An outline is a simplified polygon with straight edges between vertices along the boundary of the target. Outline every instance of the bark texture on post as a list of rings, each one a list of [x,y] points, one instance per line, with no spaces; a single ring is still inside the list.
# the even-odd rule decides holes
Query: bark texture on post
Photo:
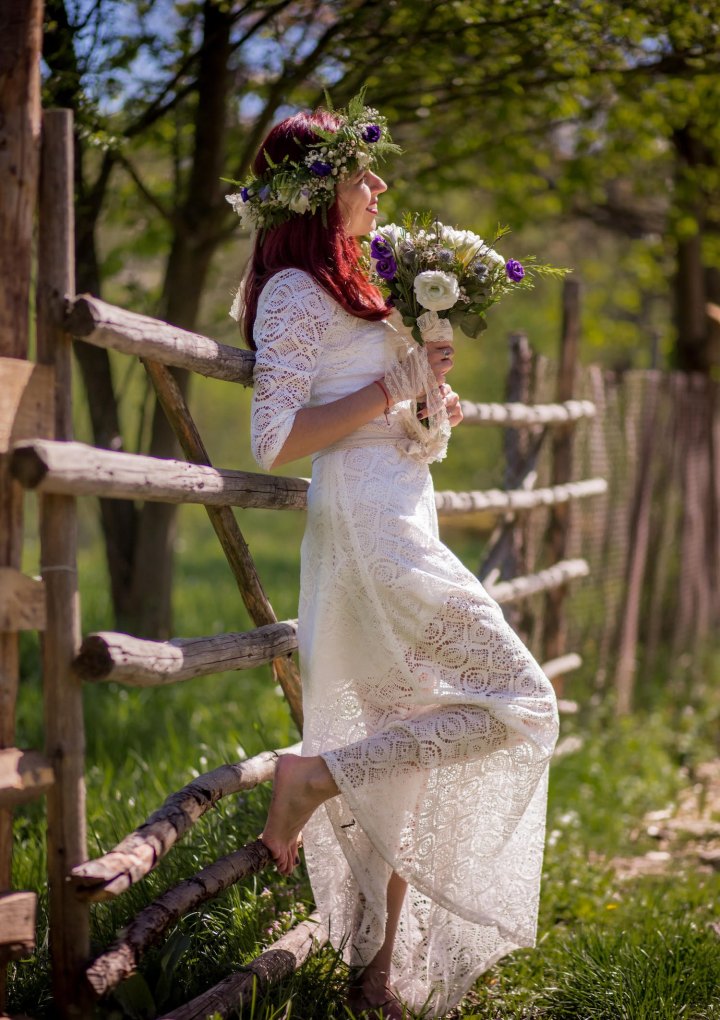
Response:
[[[28,352],[33,222],[37,193],[40,135],[40,65],[43,0],[5,0],[0,7],[0,357],[26,359]],[[0,566],[19,569],[22,537],[22,491],[10,477],[7,456],[0,453]],[[0,632],[0,748],[12,747],[15,742],[15,723],[19,665],[17,632]],[[0,808],[0,891],[9,889],[11,877],[12,814],[9,809]],[[4,1011],[6,983],[6,956],[0,949],[0,1012]]]
[[[287,753],[300,753],[300,743],[280,750],[263,752],[246,761],[223,765],[208,773],[199,776],[180,790],[170,795],[158,810],[110,851],[101,857],[84,863],[72,870],[72,882],[77,894],[93,901],[111,899],[142,879],[187,831],[222,797],[251,789],[273,777],[278,756]]]
[[[78,901],[66,879],[71,868],[87,858],[86,841],[84,762],[84,726],[81,683],[70,668],[81,642],[76,556],[77,544],[76,502],[72,496],[42,496],[40,503],[41,567],[46,590],[47,618],[43,644],[43,679],[46,756],[53,766],[56,780],[47,797],[48,823],[48,872],[50,896],[50,939],[54,1004],[62,1017],[87,1016],[88,1002],[80,978],[89,954],[89,915],[88,906]],[[71,111],[57,110],[44,113],[39,225],[37,302],[38,314],[38,361],[54,366],[56,387],[56,439],[72,440],[71,365],[71,339],[60,326],[66,296],[74,293],[73,143]]]
[[[575,386],[575,379],[580,333],[580,285],[578,281],[566,280],[563,285],[563,317],[560,359],[558,369],[556,398],[558,402],[572,399]],[[544,602],[543,657],[549,659],[561,656],[566,650],[566,622],[563,617],[562,608],[567,592],[567,586],[563,585],[547,591]],[[552,507],[549,519],[545,542],[549,557],[553,562],[565,558],[568,543],[568,534],[571,521],[571,504],[559,504]],[[552,484],[562,485],[569,482],[572,474],[572,460],[573,426],[569,424],[553,433],[552,442]],[[556,685],[557,694],[562,694],[563,685],[561,679]]]

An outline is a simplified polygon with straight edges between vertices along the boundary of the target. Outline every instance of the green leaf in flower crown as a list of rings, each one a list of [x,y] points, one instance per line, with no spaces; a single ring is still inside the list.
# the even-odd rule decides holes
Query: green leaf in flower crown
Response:
[[[487,329],[487,321],[484,316],[473,314],[464,314],[458,324],[463,333],[471,339],[475,339],[483,332]]]

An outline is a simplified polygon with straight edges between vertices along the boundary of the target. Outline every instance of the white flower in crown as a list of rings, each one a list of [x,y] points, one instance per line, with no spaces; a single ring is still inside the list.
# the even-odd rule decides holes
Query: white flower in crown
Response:
[[[414,289],[416,297],[420,305],[430,310],[437,311],[446,310],[453,307],[457,303],[460,293],[458,278],[453,274],[440,271],[428,270],[417,275],[414,280]]]

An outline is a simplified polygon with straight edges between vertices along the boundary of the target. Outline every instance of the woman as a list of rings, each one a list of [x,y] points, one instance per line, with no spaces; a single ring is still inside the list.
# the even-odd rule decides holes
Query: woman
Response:
[[[257,353],[252,418],[252,451],[267,470],[312,453],[313,467],[302,556],[298,635],[305,719],[302,756],[285,755],[277,763],[271,806],[262,837],[283,875],[295,867],[300,831],[317,907],[330,926],[330,937],[356,972],[348,1000],[351,1009],[388,1017],[403,1016],[401,1004],[439,1017],[462,997],[479,974],[510,950],[534,944],[544,836],[548,762],[558,733],[553,687],[479,582],[439,541],[429,462],[443,456],[450,427],[462,419],[457,395],[443,382],[454,361],[447,323],[435,321],[421,349],[408,337],[362,269],[357,238],[372,231],[385,184],[375,171],[377,157],[390,147],[384,119],[355,99],[346,112],[294,115],[271,130],[255,162],[253,178],[231,201],[259,230],[244,284],[244,332]]]

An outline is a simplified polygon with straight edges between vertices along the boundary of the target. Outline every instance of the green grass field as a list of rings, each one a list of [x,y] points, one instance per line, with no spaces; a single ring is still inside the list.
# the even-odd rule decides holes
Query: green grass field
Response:
[[[513,954],[485,975],[458,1016],[497,1020],[549,1017],[561,1020],[699,1020],[720,1017],[720,949],[713,906],[720,894],[720,876],[679,840],[663,873],[621,876],[616,860],[643,859],[658,846],[643,820],[646,812],[671,810],[683,790],[694,785],[699,765],[716,755],[720,728],[720,651],[710,649],[701,670],[706,679],[701,689],[671,670],[643,680],[643,712],[617,723],[609,700],[599,703],[589,665],[573,677],[566,694],[581,702],[581,713],[563,719],[562,739],[577,737],[576,747],[553,762],[538,948]],[[85,689],[89,854],[106,851],[189,779],[222,763],[294,742],[298,736],[267,668],[198,679],[171,687],[141,691],[109,684]],[[150,1020],[202,991],[248,961],[313,907],[303,868],[291,880],[269,873],[240,885],[182,920],[97,1016]],[[256,836],[262,827],[270,789],[222,800],[145,880],[116,901],[92,908],[93,950],[101,951],[131,917],[164,889]],[[180,514],[174,609],[176,635],[190,637],[252,626],[202,507],[184,507]],[[34,956],[10,965],[10,1010],[39,1018],[50,1014],[46,911],[43,803],[16,812],[13,885],[40,893],[38,949]],[[302,514],[242,510],[237,515],[279,619],[296,616]],[[192,407],[216,465],[253,469],[247,442],[248,392],[209,380],[194,380]],[[342,1005],[344,967],[326,950],[264,1002],[258,1001],[242,1015],[259,1019],[345,1017]],[[434,471],[437,488],[481,488],[501,484],[500,430],[470,428],[455,435],[448,459]],[[113,627],[95,505],[85,500],[80,516],[80,573],[84,632]],[[459,350],[456,376],[471,399],[502,399],[507,360],[503,330],[516,324],[507,316],[481,345]],[[18,709],[18,746],[43,746],[38,644],[34,636],[23,634],[21,691]],[[132,424],[144,397],[141,369],[114,358],[125,393],[124,415]],[[532,339],[552,354],[557,323],[556,295],[545,294]],[[482,543],[477,536],[455,529],[445,537],[472,570],[477,566]],[[25,570],[38,572],[33,499],[27,498]],[[87,425],[78,401],[77,437],[87,440]],[[292,471],[308,475],[310,465],[302,463]],[[532,320],[530,304],[516,313]]]

